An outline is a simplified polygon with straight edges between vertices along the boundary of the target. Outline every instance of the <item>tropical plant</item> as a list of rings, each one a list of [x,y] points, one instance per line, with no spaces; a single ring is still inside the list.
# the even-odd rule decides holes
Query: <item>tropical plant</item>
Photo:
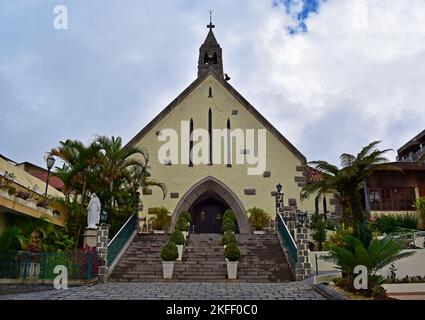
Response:
[[[231,231],[225,231],[221,239],[221,243],[223,246],[227,245],[231,243],[236,243],[237,241],[235,234]]]
[[[407,213],[408,214],[394,215],[383,215],[376,218],[372,224],[374,228],[382,233],[388,234],[396,232],[400,229],[405,229],[416,230],[418,225],[418,218],[416,215]]]
[[[155,230],[166,230],[171,223],[171,217],[169,214],[169,210],[164,207],[157,207],[152,210],[153,215],[155,216],[150,219],[150,221],[152,224],[152,228]]]
[[[360,191],[363,187],[365,178],[371,175],[375,169],[383,169],[397,171],[402,171],[398,167],[388,164],[388,159],[383,155],[391,149],[379,150],[376,146],[381,142],[375,141],[364,147],[356,156],[345,153],[340,156],[341,164],[341,168],[325,161],[315,161],[308,163],[317,169],[323,176],[322,180],[307,184],[301,191],[301,198],[305,199],[311,196],[321,196],[327,193],[336,193],[340,200],[343,210],[343,220],[356,228],[358,222],[364,221],[367,215],[362,207],[362,200]]]
[[[178,257],[178,251],[177,247],[175,243],[171,241],[168,241],[162,249],[161,248],[160,256],[163,261],[173,261],[177,259]]]
[[[335,262],[341,270],[343,276],[345,289],[353,291],[354,268],[359,265],[362,265],[366,267],[368,271],[369,285],[369,292],[377,285],[380,284],[376,276],[376,272],[391,263],[405,257],[412,255],[414,252],[402,252],[403,246],[401,243],[390,238],[375,239],[370,242],[369,246],[365,246],[361,240],[351,235],[344,235],[344,243],[349,245],[346,247],[342,247],[334,245],[328,245],[329,255],[325,259]]]
[[[231,241],[226,247],[224,251],[224,257],[230,261],[238,261],[240,258],[241,254],[239,249],[236,243],[232,243]]]
[[[185,239],[181,230],[180,229],[176,229],[171,235],[170,237],[170,241],[174,242],[177,245],[184,245],[185,243]]]
[[[255,230],[259,231],[261,230],[268,225],[269,220],[269,216],[263,209],[254,207],[246,211],[249,215],[249,221],[251,225]]]
[[[420,197],[420,198],[416,200],[416,205],[417,211],[421,220],[421,227],[424,231],[425,229],[425,197]],[[425,157],[425,154],[422,156]]]
[[[349,245],[344,240],[347,235],[354,235],[354,229],[350,226],[344,225],[346,224],[342,224],[337,228],[336,232],[330,235],[328,240],[325,242],[324,246],[327,251],[329,247],[330,246],[345,247],[346,249]]]

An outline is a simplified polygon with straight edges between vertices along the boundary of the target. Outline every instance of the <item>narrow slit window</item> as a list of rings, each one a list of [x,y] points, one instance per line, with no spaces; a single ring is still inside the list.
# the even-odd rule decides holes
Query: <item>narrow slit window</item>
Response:
[[[231,165],[232,160],[231,157],[232,149],[231,142],[231,123],[229,118],[227,121],[227,166],[230,167]]]
[[[212,124],[212,111],[213,110],[209,109],[208,118],[208,124],[209,142],[209,162],[210,166],[213,162],[212,159]]]
[[[192,167],[193,165],[192,157],[193,141],[193,129],[194,131],[193,119],[190,120],[189,138],[189,166]]]
[[[213,98],[212,89],[212,87],[209,87],[209,91],[208,98]]]

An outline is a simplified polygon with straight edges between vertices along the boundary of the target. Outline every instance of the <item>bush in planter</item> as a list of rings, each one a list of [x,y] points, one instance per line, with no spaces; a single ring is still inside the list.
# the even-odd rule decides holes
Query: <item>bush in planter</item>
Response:
[[[16,188],[12,186],[9,186],[8,189],[8,194],[11,196],[16,194]]]
[[[183,231],[188,232],[189,230],[189,224],[191,220],[190,215],[190,214],[188,211],[186,215],[184,211],[180,216],[177,224],[180,230]]]
[[[226,218],[228,219],[224,219],[222,227],[222,231],[224,232],[229,231],[235,232],[236,230],[236,225],[234,221],[230,218]]]
[[[173,261],[177,259],[178,257],[178,251],[177,247],[175,243],[171,241],[168,241],[164,247],[162,249],[160,255],[162,260],[165,261]]]
[[[421,227],[424,231],[425,229],[425,197],[420,197],[422,198],[417,199],[416,204],[417,211],[419,216],[421,219]]]
[[[149,220],[152,224],[152,228],[155,230],[166,230],[171,223],[171,215],[170,217],[169,212],[165,207],[161,207],[159,208],[155,208],[152,213],[156,215]]]
[[[185,240],[182,231],[178,229],[177,229],[171,234],[170,238],[170,242],[171,241],[177,245],[183,245],[185,244]]]
[[[221,242],[223,246],[231,243],[235,243],[237,242],[236,237],[234,233],[230,231],[225,231],[222,237]]]
[[[241,254],[239,249],[236,243],[229,243],[226,247],[224,251],[224,257],[230,261],[239,261]]]
[[[249,221],[252,227],[257,231],[261,231],[264,227],[268,226],[269,219],[269,215],[262,209],[255,207],[251,208],[247,211],[249,214]]]
[[[228,220],[229,220],[233,221],[236,226],[237,222],[236,216],[232,210],[230,209],[228,209],[224,212],[223,217],[223,221]]]
[[[38,198],[37,205],[36,203],[37,207],[39,207],[47,209],[48,207],[48,201],[45,199],[40,198],[39,200]]]
[[[179,219],[182,221],[183,221],[183,220],[187,222],[185,223],[190,223],[191,221],[191,214],[187,211],[183,211],[181,214]]]

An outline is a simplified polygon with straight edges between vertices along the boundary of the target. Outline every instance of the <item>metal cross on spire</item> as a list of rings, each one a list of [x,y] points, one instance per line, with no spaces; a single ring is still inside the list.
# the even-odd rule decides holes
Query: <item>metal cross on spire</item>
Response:
[[[208,28],[212,31],[213,28],[215,28],[215,25],[212,24],[212,15],[213,11],[211,10],[209,11],[210,17],[210,22],[208,26],[207,24],[207,28]]]

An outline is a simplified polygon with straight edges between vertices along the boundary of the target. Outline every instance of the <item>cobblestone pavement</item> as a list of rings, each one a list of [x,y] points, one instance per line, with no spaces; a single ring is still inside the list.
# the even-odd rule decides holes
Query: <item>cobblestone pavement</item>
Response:
[[[237,283],[233,284],[229,283],[109,283],[90,286],[76,287],[63,290],[56,290],[31,293],[25,293],[9,295],[0,295],[0,300],[85,300],[89,299],[94,300],[125,300],[129,299],[146,300],[323,300],[325,298],[314,290],[308,282],[293,282],[289,283]]]

